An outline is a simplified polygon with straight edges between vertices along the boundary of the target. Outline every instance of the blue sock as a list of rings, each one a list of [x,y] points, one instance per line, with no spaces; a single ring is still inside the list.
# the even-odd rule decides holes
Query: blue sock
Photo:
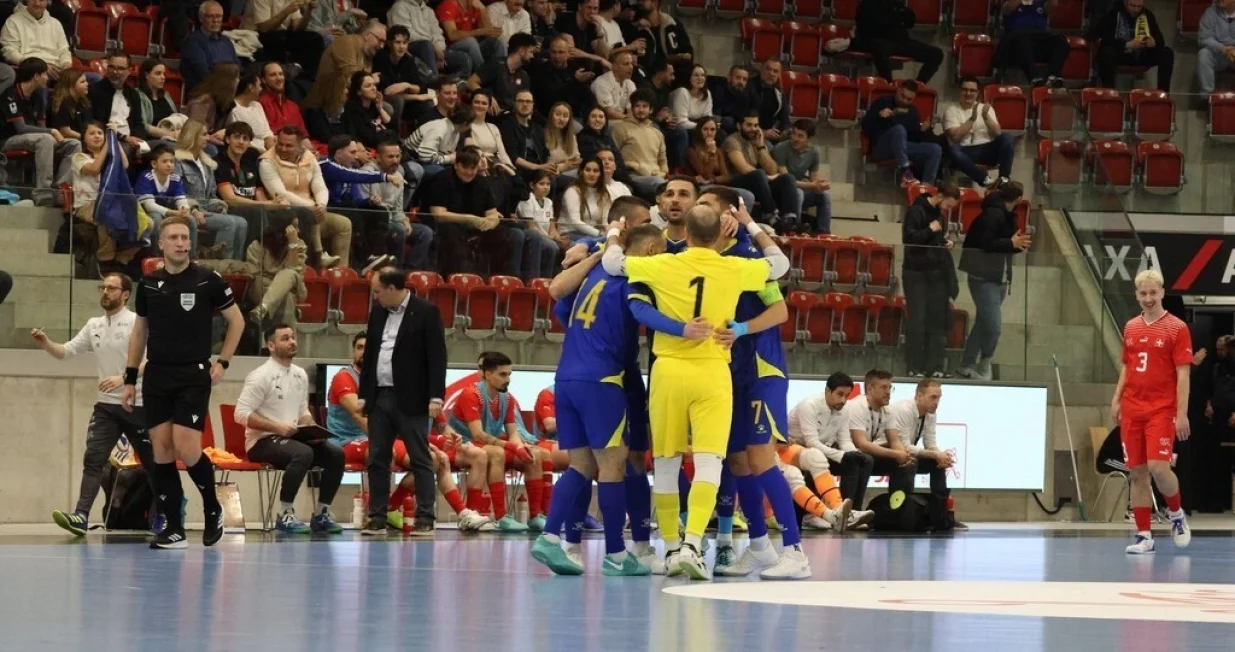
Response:
[[[566,524],[565,540],[569,543],[580,544],[583,534],[583,523],[588,513],[592,495],[591,488],[591,481],[588,479],[582,490],[577,493]]]
[[[544,532],[557,535],[571,516],[576,498],[579,493],[590,487],[591,481],[571,466],[560,477],[555,487],[546,519]]]
[[[651,490],[646,473],[637,473],[632,465],[628,463],[625,481],[626,499],[626,508],[628,512],[633,542],[650,542],[651,506]]]
[[[800,541],[800,534],[798,526],[798,519],[793,498],[786,480],[780,469],[774,466],[758,476],[758,481],[772,507],[774,515],[782,528],[782,544],[787,547],[797,545]]]
[[[748,536],[753,540],[767,535],[768,531],[763,514],[763,491],[756,477],[752,475],[736,476],[735,481],[742,510],[747,519],[748,527]]]
[[[686,520],[688,501],[691,485],[691,480],[687,477],[684,467],[679,472],[678,481],[680,508],[680,517],[683,522]]]
[[[624,538],[624,528],[626,515],[625,494],[624,482],[598,482],[598,500],[603,522],[606,554],[617,554],[625,551]]]

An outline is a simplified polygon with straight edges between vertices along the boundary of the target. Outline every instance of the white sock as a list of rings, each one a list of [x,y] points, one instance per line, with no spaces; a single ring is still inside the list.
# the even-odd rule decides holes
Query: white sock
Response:
[[[670,554],[674,553],[680,550],[681,546],[681,540],[676,540],[671,542],[665,541],[666,557]]]
[[[325,503],[319,503],[318,506],[318,510],[317,510],[319,514],[326,514],[329,509],[329,505]]]
[[[1147,539],[1152,539],[1152,533],[1149,531],[1139,531],[1138,530],[1137,535],[1143,537]]]
[[[764,536],[750,539],[750,548],[756,552],[760,552],[766,549],[771,545],[769,537],[765,534]]]
[[[637,556],[644,556],[655,553],[654,549],[649,542],[634,542],[634,554]]]
[[[1168,516],[1172,519],[1179,519],[1185,517],[1185,513],[1182,509],[1178,511],[1172,511],[1168,510]]]
[[[294,514],[294,507],[293,503],[287,502],[281,502],[282,510],[283,514],[287,514],[290,513]]]
[[[568,553],[581,553],[581,543],[575,543],[567,542],[564,547],[564,550]]]
[[[702,537],[698,535],[687,533],[685,536],[685,543],[693,547],[697,553],[702,551]]]
[[[556,534],[546,533],[541,535],[549,542],[555,545],[559,545],[561,541],[560,536]]]
[[[732,546],[732,533],[728,534],[717,534],[716,538],[717,546]]]
[[[623,550],[623,551],[616,553],[605,555],[610,559],[615,562],[620,563],[624,562],[627,556],[627,551]]]

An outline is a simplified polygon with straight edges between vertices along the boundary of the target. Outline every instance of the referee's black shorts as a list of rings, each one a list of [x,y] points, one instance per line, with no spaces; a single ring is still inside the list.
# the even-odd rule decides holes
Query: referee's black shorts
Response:
[[[209,404],[211,388],[210,363],[196,363],[185,365],[164,365],[147,363],[143,377],[143,400],[149,429],[170,421],[176,425],[199,431],[203,430],[209,417]]]

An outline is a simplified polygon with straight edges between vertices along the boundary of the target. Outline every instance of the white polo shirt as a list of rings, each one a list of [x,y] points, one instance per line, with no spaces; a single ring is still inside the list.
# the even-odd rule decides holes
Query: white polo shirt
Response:
[[[630,111],[630,97],[637,90],[633,81],[628,79],[620,83],[616,80],[612,70],[598,77],[592,82],[591,89],[597,100],[598,105],[602,108],[614,108],[625,113]]]
[[[852,440],[851,430],[859,430],[864,431],[871,442],[884,447],[887,442],[886,430],[890,421],[887,407],[876,410],[871,408],[867,396],[863,394],[847,402],[841,412],[843,424],[840,435],[840,447],[843,452],[852,452],[858,450]]]
[[[977,104],[978,116],[968,134],[957,144],[961,146],[973,146],[985,144],[992,140],[986,121],[982,116],[983,104]],[[943,125],[946,130],[957,127],[967,122],[972,114],[973,109],[963,109],[958,103],[951,103],[945,109],[943,119]],[[991,121],[998,125],[997,117],[992,109],[991,116]]]
[[[919,414],[915,399],[907,399],[889,406],[888,411],[890,416],[889,429],[897,431],[901,441],[905,447],[911,454],[916,456],[924,450],[937,450],[936,430],[937,420],[937,414]]]
[[[821,393],[805,399],[793,408],[788,415],[789,425],[789,438],[793,443],[822,451],[830,461],[840,463],[843,457],[843,451],[839,448],[842,430],[846,430],[848,422],[842,410],[833,410],[827,405],[825,393]]]
[[[246,376],[244,387],[236,405],[235,416],[238,423],[246,424],[245,443],[247,452],[258,440],[276,433],[257,430],[247,426],[249,415],[256,414],[273,422],[296,424],[305,415],[311,416],[308,404],[309,386],[306,371],[294,364],[283,365],[271,358]]]
[[[71,357],[93,351],[96,357],[96,366],[99,379],[111,376],[123,376],[127,365],[129,338],[137,317],[135,313],[124,307],[110,317],[105,315],[91,318],[72,339],[64,344],[65,358]],[[123,386],[111,392],[98,392],[97,403],[120,405],[123,392]],[[141,406],[141,378],[136,387],[135,405]]]

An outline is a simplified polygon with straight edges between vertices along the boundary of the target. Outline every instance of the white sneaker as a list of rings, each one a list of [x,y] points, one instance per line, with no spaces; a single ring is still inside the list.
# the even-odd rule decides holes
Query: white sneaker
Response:
[[[1138,534],[1133,544],[1126,546],[1125,553],[1132,555],[1154,554],[1154,542],[1152,538],[1147,537]]]
[[[678,563],[680,571],[684,573],[692,580],[697,580],[710,581],[712,577],[702,554],[698,552],[690,545],[684,545],[678,555],[679,559]]]
[[[1176,514],[1171,514],[1170,520],[1173,540],[1176,547],[1183,548],[1187,547],[1190,543],[1191,539],[1191,532],[1184,514],[1182,511]]]
[[[714,562],[714,573],[718,575],[723,575],[724,569],[731,567],[737,562],[737,555],[733,546],[726,544],[718,547]]]
[[[993,372],[991,358],[980,358],[977,366],[975,370],[978,379],[986,381],[993,381]]]
[[[498,529],[497,523],[487,516],[481,515],[483,522],[479,523],[475,528],[475,532],[490,532],[497,531]]]
[[[654,550],[648,553],[640,555],[636,555],[636,559],[641,563],[649,567],[652,571],[652,575],[666,575],[666,563],[661,559]]]
[[[829,510],[827,517],[832,527],[838,530],[839,533],[844,533],[847,528],[851,513],[853,504],[851,499],[844,499],[838,509],[834,510]]]
[[[718,570],[716,574],[726,577],[744,577],[756,571],[760,571],[777,563],[778,557],[774,549],[770,545],[761,551],[756,551],[748,546],[736,563],[723,571]]]
[[[798,580],[810,578],[812,574],[808,559],[799,546],[795,546],[782,553],[775,564],[760,573],[760,578],[766,580]]]
[[[869,524],[875,519],[875,513],[871,510],[855,510],[850,513],[845,529],[850,530],[862,530],[869,529]]]
[[[802,522],[802,529],[806,530],[825,531],[833,529],[832,523],[824,517],[820,517],[813,515],[806,515]],[[720,574],[718,569],[718,574]]]
[[[334,255],[323,252],[320,256],[320,262],[323,269],[329,268],[338,265],[341,260],[341,256]]]
[[[489,518],[480,514],[473,510],[465,509],[459,513],[459,529],[462,531],[478,531],[482,525],[490,522]]]
[[[680,566],[680,550],[667,552],[663,563],[664,569],[663,574],[669,577],[675,577],[682,574],[682,570]],[[653,567],[654,575],[657,569]]]

